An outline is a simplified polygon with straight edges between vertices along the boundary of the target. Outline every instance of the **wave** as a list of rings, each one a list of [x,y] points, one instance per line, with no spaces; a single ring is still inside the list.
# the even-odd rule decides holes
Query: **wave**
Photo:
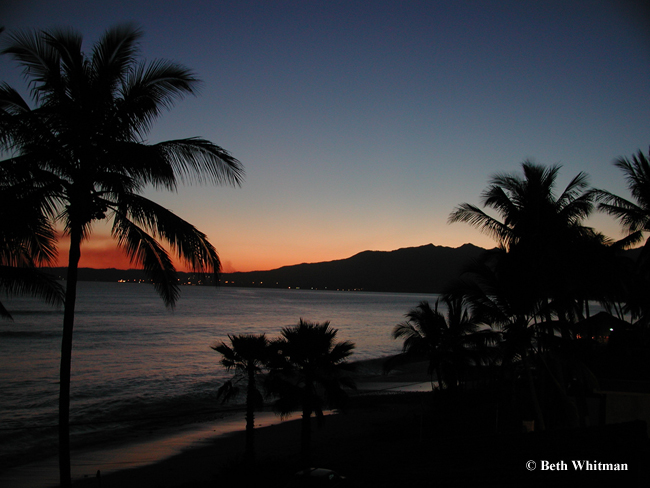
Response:
[[[231,412],[243,410],[243,404],[233,403],[224,405],[216,400],[216,391],[211,386],[197,391],[162,398],[145,396],[124,398],[103,403],[92,403],[86,406],[83,402],[73,402],[70,421],[71,442],[73,449],[85,448],[108,443],[124,441],[140,433],[221,419]],[[4,424],[0,431],[0,471],[16,465],[39,459],[55,451],[57,444],[57,424],[56,414],[53,410],[52,415],[40,417],[29,422],[18,421]]]
[[[28,310],[10,310],[11,316],[30,316],[34,315],[35,316],[63,316],[63,310],[36,310],[30,309]]]

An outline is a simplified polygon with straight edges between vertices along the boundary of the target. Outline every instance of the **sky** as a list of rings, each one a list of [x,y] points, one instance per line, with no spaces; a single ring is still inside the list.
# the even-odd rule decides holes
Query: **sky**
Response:
[[[147,142],[195,136],[206,138],[230,151],[243,165],[247,175],[241,188],[192,185],[179,187],[176,193],[148,190],[145,195],[170,209],[205,233],[218,251],[225,272],[273,269],[287,265],[343,259],[365,250],[385,251],[428,244],[455,247],[468,243],[494,248],[495,242],[467,223],[447,224],[449,213],[462,202],[478,204],[492,174],[518,172],[526,158],[545,165],[561,164],[558,193],[581,171],[589,173],[591,185],[629,198],[624,179],[612,162],[650,146],[650,17],[642,2],[597,0],[548,1],[508,0],[401,1],[163,0],[154,1],[0,0],[0,23],[9,31],[70,26],[83,34],[88,51],[108,27],[131,21],[142,27],[141,58],[174,60],[192,69],[202,81],[199,96],[184,99],[156,122]],[[129,262],[117,251],[106,226],[98,225],[82,249],[81,266],[130,268]],[[0,80],[24,91],[25,81],[10,57],[0,56]],[[623,236],[619,226],[610,216],[594,215],[587,223],[615,240]],[[66,264],[65,244],[60,255],[61,266]]]

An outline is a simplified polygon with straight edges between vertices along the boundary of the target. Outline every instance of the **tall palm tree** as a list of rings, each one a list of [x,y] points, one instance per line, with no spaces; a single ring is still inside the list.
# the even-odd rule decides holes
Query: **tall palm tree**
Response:
[[[230,345],[223,342],[211,348],[222,355],[220,364],[229,371],[235,370],[235,378],[225,383],[218,391],[218,395],[226,401],[239,393],[236,383],[243,378],[246,382],[246,435],[245,456],[249,462],[253,463],[255,458],[254,441],[254,429],[255,411],[264,402],[256,381],[256,376],[262,372],[263,368],[269,359],[269,341],[264,334],[259,335],[244,334],[233,336],[229,334]]]
[[[396,325],[392,333],[394,339],[403,339],[403,352],[385,362],[384,368],[388,371],[404,363],[423,360],[428,360],[428,373],[432,379],[435,372],[439,387],[455,390],[467,366],[481,364],[488,353],[488,347],[498,341],[498,335],[487,329],[479,330],[479,323],[466,307],[465,298],[460,295],[446,295],[436,301],[432,309],[429,301],[422,301],[405,315],[407,320]],[[446,315],[440,308],[441,301],[447,311]]]
[[[314,323],[301,319],[296,326],[282,328],[281,338],[273,343],[275,357],[270,364],[271,370],[269,377],[269,391],[279,396],[274,406],[280,413],[285,415],[297,409],[302,409],[301,425],[301,457],[304,464],[308,464],[311,439],[311,418],[314,414],[319,419],[323,419],[323,408],[335,408],[343,406],[348,395],[343,387],[354,388],[354,381],[345,373],[353,368],[347,361],[356,346],[350,341],[336,342],[338,330],[330,327],[330,322]]]
[[[179,182],[192,181],[239,185],[244,174],[240,163],[221,147],[201,138],[178,139],[148,145],[145,138],[154,121],[184,95],[194,94],[198,80],[190,70],[173,62],[158,60],[148,63],[138,61],[140,29],[130,24],[110,28],[88,54],[82,48],[82,36],[70,29],[14,33],[7,36],[2,53],[12,56],[23,69],[35,107],[31,107],[14,89],[4,83],[0,87],[0,148],[12,156],[0,162],[3,171],[11,172],[20,184],[33,183],[70,238],[62,342],[59,417],[61,486],[70,486],[69,430],[70,368],[78,270],[82,242],[90,236],[93,222],[106,219],[112,221],[111,233],[122,250],[148,273],[166,305],[173,306],[179,296],[175,268],[163,242],[193,271],[218,273],[220,265],[217,253],[204,234],[175,214],[140,195],[147,185],[174,190]]]
[[[597,250],[607,243],[603,236],[582,224],[594,208],[594,193],[588,189],[587,174],[580,173],[572,179],[560,195],[556,197],[555,188],[560,166],[545,167],[526,161],[522,165],[523,177],[518,174],[498,174],[492,177],[488,187],[481,196],[484,206],[495,209],[501,219],[492,217],[478,207],[466,203],[456,207],[449,217],[449,222],[465,222],[494,237],[502,251],[491,253],[481,272],[475,274],[468,281],[474,281],[473,301],[476,309],[489,323],[502,329],[504,340],[502,345],[504,364],[522,364],[539,427],[544,428],[544,423],[533,376],[533,361],[543,362],[541,354],[546,344],[554,344],[555,330],[559,327],[565,340],[571,339],[570,322],[578,315],[577,308],[584,305],[594,287],[584,279],[589,275],[591,263],[585,258],[586,250],[598,254]],[[558,321],[553,321],[554,313]]]
[[[541,299],[565,304],[577,285],[576,278],[585,272],[578,264],[586,265],[580,258],[587,243],[604,242],[603,237],[592,229],[583,225],[583,221],[591,214],[594,204],[594,193],[588,190],[588,176],[582,172],[575,176],[559,196],[555,194],[556,180],[560,169],[558,165],[546,167],[525,160],[522,164],[523,177],[517,174],[496,174],[490,180],[490,184],[481,197],[484,205],[497,211],[501,219],[491,216],[475,205],[464,203],[455,208],[449,216],[448,222],[466,222],[495,238],[500,247],[507,252],[507,259],[501,263],[501,274],[517,282],[523,299],[528,300],[530,309]]]

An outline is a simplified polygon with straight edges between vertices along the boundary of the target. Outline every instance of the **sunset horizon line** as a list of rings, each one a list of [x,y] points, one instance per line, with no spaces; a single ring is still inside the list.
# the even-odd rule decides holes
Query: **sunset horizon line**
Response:
[[[370,249],[364,249],[340,258],[310,261],[305,261],[260,269],[241,270],[231,269],[227,269],[222,261],[222,270],[218,273],[223,274],[245,273],[254,272],[270,271],[286,267],[296,266],[304,264],[313,264],[326,263],[344,260],[365,252],[384,252],[388,253],[404,249],[410,249],[428,246],[456,249],[469,245],[485,249],[490,248],[471,242],[466,242],[460,245],[455,246],[451,245],[435,244],[431,242],[413,246],[403,246],[388,250]],[[107,263],[95,265],[83,261],[92,261],[94,252],[90,253],[91,257],[85,256],[82,249],[82,258],[79,268],[102,270],[117,270],[122,271],[137,270],[141,270],[142,268],[120,265],[120,262],[125,263],[129,259],[116,249],[119,254],[116,260],[116,264],[112,265]],[[194,273],[195,271],[189,269],[175,262],[177,271],[183,273]],[[58,264],[60,265],[43,266],[43,268],[51,269],[60,268],[66,268],[68,264]],[[64,260],[65,253],[61,253],[59,257],[59,261]],[[106,255],[105,248],[102,255]]]

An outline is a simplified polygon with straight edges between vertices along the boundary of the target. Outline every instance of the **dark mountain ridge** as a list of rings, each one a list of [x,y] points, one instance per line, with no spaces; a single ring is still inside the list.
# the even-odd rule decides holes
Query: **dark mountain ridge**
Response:
[[[224,274],[221,280],[223,285],[321,289],[439,293],[450,281],[459,276],[462,268],[472,260],[477,258],[487,250],[468,243],[456,249],[430,244],[418,247],[404,248],[392,251],[365,251],[344,259],[326,262],[297,264],[267,271],[241,272]]]

